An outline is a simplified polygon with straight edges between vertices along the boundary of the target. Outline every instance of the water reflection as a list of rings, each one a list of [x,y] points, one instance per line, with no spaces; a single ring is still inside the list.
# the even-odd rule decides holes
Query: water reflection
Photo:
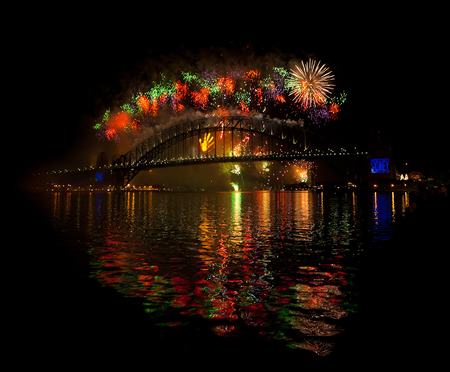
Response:
[[[407,207],[407,193],[396,198],[394,194],[373,193],[370,200],[356,193],[336,195],[303,191],[299,192],[167,193],[50,194],[52,217],[55,228],[69,231],[79,238],[84,235],[90,249],[92,275],[104,285],[113,287],[125,296],[142,298],[145,309],[155,323],[166,326],[179,326],[200,317],[212,323],[211,327],[217,335],[227,337],[260,337],[280,340],[291,346],[311,350],[321,355],[329,353],[334,343],[329,340],[343,329],[340,320],[357,307],[354,296],[347,296],[352,290],[352,283],[348,281],[347,257],[357,254],[368,239],[378,240],[388,239],[392,233],[392,222],[397,212]]]
[[[392,223],[395,219],[395,214],[394,193],[380,193],[374,192],[373,197],[373,232],[374,240],[388,240],[391,238],[393,231]]]

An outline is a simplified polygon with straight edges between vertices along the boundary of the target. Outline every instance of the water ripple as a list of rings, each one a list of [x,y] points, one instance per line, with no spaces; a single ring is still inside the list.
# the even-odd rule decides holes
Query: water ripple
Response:
[[[393,199],[380,194],[364,202],[353,193],[340,196],[333,196],[312,192],[255,192],[251,193],[140,193],[48,195],[53,226],[85,238],[84,245],[89,247],[91,275],[104,285],[112,287],[125,296],[142,299],[145,310],[155,324],[171,327],[179,327],[186,324],[186,317],[197,323],[199,318],[211,323],[210,327],[219,336],[230,337],[256,333],[261,338],[277,340],[293,347],[312,351],[319,355],[327,355],[333,350],[333,342],[327,341],[343,330],[342,319],[357,307],[346,260],[360,253],[362,244],[386,238],[391,232],[389,206],[394,204]]]

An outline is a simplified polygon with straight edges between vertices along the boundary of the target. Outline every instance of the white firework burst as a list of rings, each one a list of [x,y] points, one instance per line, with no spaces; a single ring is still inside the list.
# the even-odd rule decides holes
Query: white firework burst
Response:
[[[289,94],[294,96],[294,102],[300,102],[305,109],[312,106],[322,105],[326,103],[326,98],[328,98],[333,86],[332,81],[334,80],[334,76],[329,68],[324,65],[320,65],[320,60],[319,62],[309,59],[308,63],[301,62],[301,67],[295,65],[297,71],[291,69],[291,77],[288,79],[287,86],[292,89]]]

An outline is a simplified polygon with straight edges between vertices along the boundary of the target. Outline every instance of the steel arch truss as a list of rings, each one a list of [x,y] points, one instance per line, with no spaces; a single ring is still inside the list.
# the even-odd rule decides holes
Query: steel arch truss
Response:
[[[234,116],[204,118],[171,126],[142,142],[113,162],[111,170],[119,186],[125,186],[135,177],[140,170],[168,166],[192,164],[200,162],[229,162],[262,160],[289,157],[296,159],[320,156],[329,156],[335,154],[351,154],[338,145],[337,141],[324,137],[297,124],[291,125],[281,121],[254,117]],[[208,139],[209,143],[208,151],[203,151],[198,144],[199,139]]]

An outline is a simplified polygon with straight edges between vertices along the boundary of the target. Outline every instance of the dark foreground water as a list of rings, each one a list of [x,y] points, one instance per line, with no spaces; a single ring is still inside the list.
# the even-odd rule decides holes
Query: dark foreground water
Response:
[[[409,193],[342,193],[297,191],[290,192],[165,193],[161,192],[99,193],[50,193],[32,196],[42,219],[36,222],[36,245],[31,249],[40,275],[29,279],[29,284],[37,293],[28,310],[37,318],[31,321],[34,337],[39,339],[49,333],[54,346],[83,355],[88,351],[105,349],[119,353],[132,348],[156,357],[163,351],[200,353],[244,351],[264,357],[265,353],[281,353],[296,358],[322,358],[347,357],[376,348],[379,354],[396,337],[392,333],[380,337],[378,325],[395,312],[390,283],[385,283],[395,222],[402,216],[409,203]],[[366,270],[373,257],[377,264]]]

